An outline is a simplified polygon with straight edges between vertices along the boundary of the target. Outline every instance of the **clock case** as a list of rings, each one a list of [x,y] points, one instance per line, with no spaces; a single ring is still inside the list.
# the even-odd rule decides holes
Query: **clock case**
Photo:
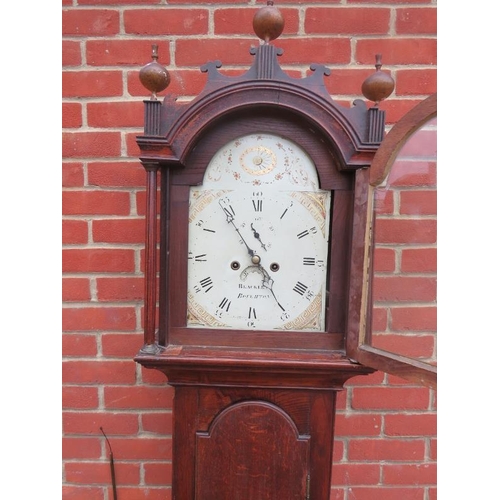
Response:
[[[348,378],[374,371],[354,360],[359,348],[359,332],[365,330],[367,317],[366,292],[370,274],[367,270],[367,254],[370,166],[384,136],[384,112],[376,106],[368,108],[363,100],[356,100],[350,108],[333,102],[323,80],[331,73],[325,66],[313,65],[307,78],[292,78],[283,72],[277,60],[283,50],[267,43],[251,49],[255,62],[243,76],[227,76],[219,72],[220,61],[210,62],[201,68],[208,76],[204,90],[191,102],[180,102],[168,95],[162,103],[154,98],[145,102],[145,134],[137,137],[141,161],[147,173],[147,194],[145,268],[146,289],[144,312],[145,343],[135,360],[145,367],[161,370],[174,388],[173,469],[172,499],[305,499],[329,499],[336,395]],[[325,332],[311,332],[202,329],[186,327],[189,188],[202,183],[205,169],[216,152],[229,141],[251,133],[271,133],[292,140],[309,154],[317,169],[321,189],[332,191]]]

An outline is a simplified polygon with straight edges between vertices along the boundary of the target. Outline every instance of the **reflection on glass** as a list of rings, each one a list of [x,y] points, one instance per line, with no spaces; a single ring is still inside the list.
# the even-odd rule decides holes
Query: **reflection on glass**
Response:
[[[372,346],[432,364],[437,365],[436,341],[437,317],[436,291],[437,271],[436,265],[437,223],[436,182],[437,118],[433,118],[411,135],[399,153],[385,181],[375,189],[375,233],[372,332]]]

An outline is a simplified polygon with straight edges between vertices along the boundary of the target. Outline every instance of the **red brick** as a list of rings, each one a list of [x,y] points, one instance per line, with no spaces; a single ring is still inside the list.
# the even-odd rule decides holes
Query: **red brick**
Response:
[[[325,85],[329,93],[335,95],[359,95],[361,92],[361,88],[364,80],[374,72],[372,70],[335,68],[330,75],[324,78]]]
[[[132,133],[125,133],[125,141],[127,150],[126,155],[129,158],[137,158],[141,156],[141,152],[137,143],[137,131]],[[139,132],[142,133],[142,130]]]
[[[417,160],[424,159],[424,157],[429,157],[429,159],[435,159],[437,154],[437,130],[430,130],[420,129],[413,133],[401,149],[398,155],[398,158],[414,158]]]
[[[64,71],[62,74],[62,96],[68,98],[77,97],[108,97],[121,96],[123,92],[122,71]]]
[[[82,157],[86,158],[99,157],[115,157],[120,156],[121,150],[121,139],[120,132],[69,132],[63,134],[63,141],[62,145],[63,157],[69,158]]]
[[[171,500],[171,489],[167,489],[163,487],[156,487],[148,486],[150,487],[139,486],[137,487],[117,487],[117,497],[121,500]],[[108,489],[108,498],[112,498],[112,491],[110,486]]]
[[[435,413],[423,413],[421,414],[388,414],[384,416],[385,423],[384,427],[384,431],[387,436],[436,436],[437,430],[437,421]]]
[[[348,414],[344,414],[339,412],[336,416],[335,421],[335,434],[337,437],[346,436],[377,436],[381,434],[382,422],[380,415],[370,415]]]
[[[379,385],[383,383],[385,376],[384,372],[378,371],[374,371],[376,372],[366,375],[362,375],[351,378],[346,383],[346,387],[353,386],[370,386]]]
[[[148,485],[170,485],[172,480],[172,464],[167,462],[163,463],[147,463],[143,464],[145,476],[145,483]]]
[[[366,39],[361,39],[357,41],[356,50],[356,60],[362,64],[374,64],[374,55],[378,53],[382,54],[382,62],[384,66],[402,64],[408,65],[413,64],[435,65],[437,62],[437,44],[435,39],[423,38],[393,38],[379,39],[374,38]]]
[[[102,436],[100,429],[101,426],[112,443],[111,435],[126,435],[137,434],[139,429],[138,414],[126,413],[94,412],[64,412],[62,416],[63,430],[64,434],[81,434]]]
[[[141,127],[144,123],[144,105],[142,101],[129,101],[127,102],[108,102],[88,103],[87,108],[87,116],[89,127]]]
[[[395,123],[399,120],[416,105],[421,101],[407,98],[402,98],[396,99],[393,94],[389,99],[382,101],[379,107],[386,112],[386,124],[391,125]]]
[[[409,4],[428,4],[432,3],[432,0],[347,0],[347,3],[352,5],[369,3],[370,4],[380,4],[378,3],[387,4],[396,4],[400,5]]]
[[[78,302],[90,300],[90,286],[88,278],[64,278],[62,281],[62,297],[63,301],[78,301]]]
[[[131,384],[135,382],[135,364],[133,360],[125,361],[107,361],[103,360],[91,361],[68,360],[63,362],[62,376],[65,383],[80,384],[98,384],[102,383],[111,384]]]
[[[432,186],[436,186],[436,162],[432,160],[427,161],[403,160],[397,159],[392,166],[389,178],[389,184],[393,187],[400,187],[405,186],[409,187],[418,186],[424,186],[428,187]]]
[[[329,500],[344,500],[345,498],[345,489],[343,488],[331,488],[330,491]],[[349,491],[353,488],[349,488],[347,490]]]
[[[410,388],[402,387],[355,387],[353,391],[352,405],[353,409],[362,410],[394,410],[398,409],[411,410],[426,410],[429,404],[429,393],[428,389],[421,387]]]
[[[78,5],[102,5],[105,1],[106,5],[120,5],[118,6],[125,5],[157,5],[162,2],[160,0],[78,0]],[[169,3],[173,3],[170,0]]]
[[[104,36],[117,34],[119,31],[119,12],[116,10],[100,9],[97,10],[75,9],[62,10],[62,19],[63,35],[70,36]]]
[[[62,244],[83,244],[88,242],[88,224],[86,221],[76,220],[62,220]]]
[[[376,224],[375,235],[376,243],[383,243],[406,244],[416,243],[423,244],[436,243],[437,233],[436,235],[437,227],[436,220],[432,219],[384,219],[378,218]]]
[[[145,223],[144,219],[105,219],[101,220],[95,220],[93,223],[93,238],[95,242],[118,243],[144,243],[145,231]]]
[[[64,357],[73,356],[95,356],[97,353],[97,348],[95,335],[63,334],[62,339],[62,353]]]
[[[208,10],[204,9],[176,9],[168,7],[153,11],[136,9],[124,11],[124,21],[125,33],[131,34],[148,35],[163,35],[167,33],[171,36],[174,35],[186,35],[206,34],[208,31]]]
[[[81,42],[76,41],[62,40],[62,63],[63,67],[75,66],[79,66],[82,62],[81,53]]]
[[[349,463],[345,464],[337,463],[332,467],[332,479],[331,484],[335,486],[338,485],[346,486],[357,485],[373,485],[378,484],[380,475],[380,468],[379,464],[365,464]]]
[[[96,437],[64,437],[62,441],[62,459],[96,459],[101,457],[101,450],[100,439]]]
[[[230,3],[231,4],[248,4],[248,0],[218,0],[217,3],[220,4]],[[191,5],[192,4],[192,0],[169,0],[169,4],[187,4]],[[196,3],[199,4],[213,4],[213,0],[202,0],[198,2]]]
[[[437,92],[437,69],[420,69],[418,70],[412,69],[410,70],[397,70],[395,79],[396,83],[395,90],[397,95],[415,95],[422,94],[426,96]]]
[[[155,384],[164,385],[167,381],[164,374],[158,370],[142,367],[141,366],[142,382],[148,384]]]
[[[99,403],[98,396],[98,391],[97,387],[73,386],[66,386],[62,388],[62,408],[69,409],[93,409],[97,408]]]
[[[83,164],[84,163],[79,162],[75,163],[63,163],[62,168],[62,183],[63,187],[78,187],[83,186],[84,181]]]
[[[78,128],[82,126],[82,105],[79,103],[62,103],[62,128]]]
[[[437,270],[437,248],[407,249],[406,248],[402,250],[401,259],[401,272],[418,272],[435,273]]]
[[[437,11],[436,7],[432,7],[428,8],[402,8],[396,10],[396,34],[428,34],[432,35],[437,33]]]
[[[334,464],[342,461],[344,456],[344,444],[343,440],[337,439],[335,439],[334,442],[333,455],[332,459]]]
[[[374,307],[372,313],[372,332],[386,331],[388,327],[388,312],[386,308],[378,307]]]
[[[413,335],[406,332],[398,334],[382,334],[374,335],[372,341],[372,345],[377,348],[396,353],[405,356],[417,359],[429,360],[434,356],[435,348],[435,336],[431,335]]]
[[[437,500],[437,488],[428,488],[428,500]]]
[[[349,38],[292,38],[280,40],[279,46],[283,48],[285,52],[280,58],[280,64],[289,64],[293,63],[306,64],[315,63],[331,65],[332,64],[346,64],[350,62],[351,54],[351,46]]]
[[[63,330],[68,331],[105,330],[119,330],[126,331],[134,330],[136,321],[134,307],[89,307],[87,308],[64,308],[62,312]]]
[[[375,272],[393,272],[395,269],[395,251],[392,249],[376,247],[374,254],[374,268]]]
[[[128,215],[130,212],[130,195],[122,191],[90,191],[86,190],[78,191],[71,191],[63,192],[62,197],[62,206],[64,215]]]
[[[133,358],[138,353],[144,342],[143,333],[118,334],[110,333],[108,334],[102,334],[101,338],[102,350],[103,355],[107,357],[120,357]]]
[[[137,459],[144,460],[152,459],[157,460],[166,460],[171,459],[172,446],[171,439],[165,437],[160,439],[154,438],[113,438],[113,454],[123,460]]]
[[[423,461],[425,452],[425,443],[423,439],[398,440],[399,439],[349,439],[348,459],[352,461]]]
[[[62,500],[102,500],[104,492],[102,488],[85,486],[63,485],[62,488]]]
[[[86,56],[87,64],[91,66],[115,66],[134,65],[143,66],[152,61],[152,44],[158,45],[158,63],[167,67],[170,63],[170,42],[166,41],[141,39],[137,40],[97,39],[99,40],[88,40],[86,43]]]
[[[393,484],[402,485],[436,485],[436,464],[429,464],[423,463],[421,464],[402,464],[398,465],[394,464],[382,464],[382,468],[384,483],[387,485]]]
[[[419,487],[410,487],[406,488],[399,488],[379,486],[373,487],[357,487],[349,488],[347,500],[423,500],[425,497],[425,492],[423,488]],[[343,496],[340,500],[344,500]]]
[[[436,307],[399,307],[391,309],[391,324],[392,330],[399,331],[435,331],[437,328],[437,311]]]
[[[124,278],[96,278],[98,300],[101,302],[112,301],[125,301],[142,300],[144,297],[144,279],[141,277],[132,277]]]
[[[386,8],[348,8],[342,7],[332,8],[310,7],[306,9],[305,26],[305,32],[311,34],[353,34],[357,36],[364,35],[385,34],[389,32],[390,9]]]
[[[172,407],[172,402],[173,392],[172,388],[168,386],[158,387],[142,386],[120,387],[110,387],[104,387],[104,395],[105,407],[108,409],[160,409],[164,410]]]
[[[146,174],[144,168],[137,160],[132,162],[95,162],[89,163],[87,167],[88,177],[88,186],[111,187],[144,187],[146,183]]]
[[[208,61],[221,60],[223,65],[242,64],[248,66],[252,63],[253,58],[249,53],[249,48],[256,45],[255,39],[228,38],[210,39],[194,38],[196,39],[178,39],[176,43],[176,60],[177,66],[199,66],[203,65]],[[228,46],[231,46],[232,50],[228,51]]]
[[[71,483],[92,484],[100,484],[109,485],[111,481],[111,475],[109,462],[108,460],[97,462],[68,462],[64,464],[66,481]],[[140,478],[140,465],[133,463],[124,463],[114,459],[114,465],[117,484],[124,485],[134,485],[139,484]]]
[[[134,251],[125,249],[89,249],[65,249],[62,253],[62,267],[64,272],[133,272],[135,268],[134,255]]]
[[[394,214],[394,193],[388,189],[378,188],[375,192],[375,197],[374,204],[375,210],[377,215],[386,214]]]
[[[430,459],[435,461],[436,459],[437,461],[437,439],[431,439],[430,442]]]
[[[142,427],[145,432],[149,432],[157,434],[170,435],[172,434],[172,412],[163,412],[161,413],[143,413],[141,418],[142,420]]]
[[[436,278],[409,277],[377,277],[374,281],[374,301],[423,301],[427,302],[436,300]]]
[[[437,215],[437,193],[434,189],[433,191],[404,191],[400,193],[400,213],[404,215]]]
[[[239,7],[237,8],[217,9],[214,13],[214,32],[216,35],[223,34],[241,34],[254,36],[253,23],[254,16],[257,11],[256,7],[244,8]],[[289,9],[280,7],[280,11],[285,21],[283,35],[292,34],[297,34],[299,27],[299,17],[297,9]]]

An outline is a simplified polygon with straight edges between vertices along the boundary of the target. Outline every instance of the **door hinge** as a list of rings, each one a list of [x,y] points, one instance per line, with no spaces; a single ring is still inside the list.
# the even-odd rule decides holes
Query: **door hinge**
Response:
[[[308,473],[306,480],[306,495],[305,500],[310,500],[310,476]]]

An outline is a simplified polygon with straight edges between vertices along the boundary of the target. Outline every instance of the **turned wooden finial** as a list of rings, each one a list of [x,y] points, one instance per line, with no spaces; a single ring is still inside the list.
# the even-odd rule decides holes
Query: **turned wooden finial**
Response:
[[[369,100],[374,102],[376,107],[383,100],[387,98],[394,90],[394,80],[388,73],[381,71],[382,63],[381,64],[382,54],[375,54],[376,61],[375,66],[376,70],[373,74],[366,78],[362,85],[362,93]]]
[[[284,19],[280,11],[274,5],[273,0],[267,0],[267,5],[259,9],[254,16],[253,23],[254,32],[255,32],[257,36],[267,44],[271,41],[279,37],[283,31],[284,27]]]
[[[154,44],[152,46],[152,57],[153,61],[145,65],[140,71],[139,78],[143,86],[152,93],[151,100],[157,100],[157,93],[167,88],[170,82],[170,76],[167,70],[157,62],[158,58],[158,45]]]

